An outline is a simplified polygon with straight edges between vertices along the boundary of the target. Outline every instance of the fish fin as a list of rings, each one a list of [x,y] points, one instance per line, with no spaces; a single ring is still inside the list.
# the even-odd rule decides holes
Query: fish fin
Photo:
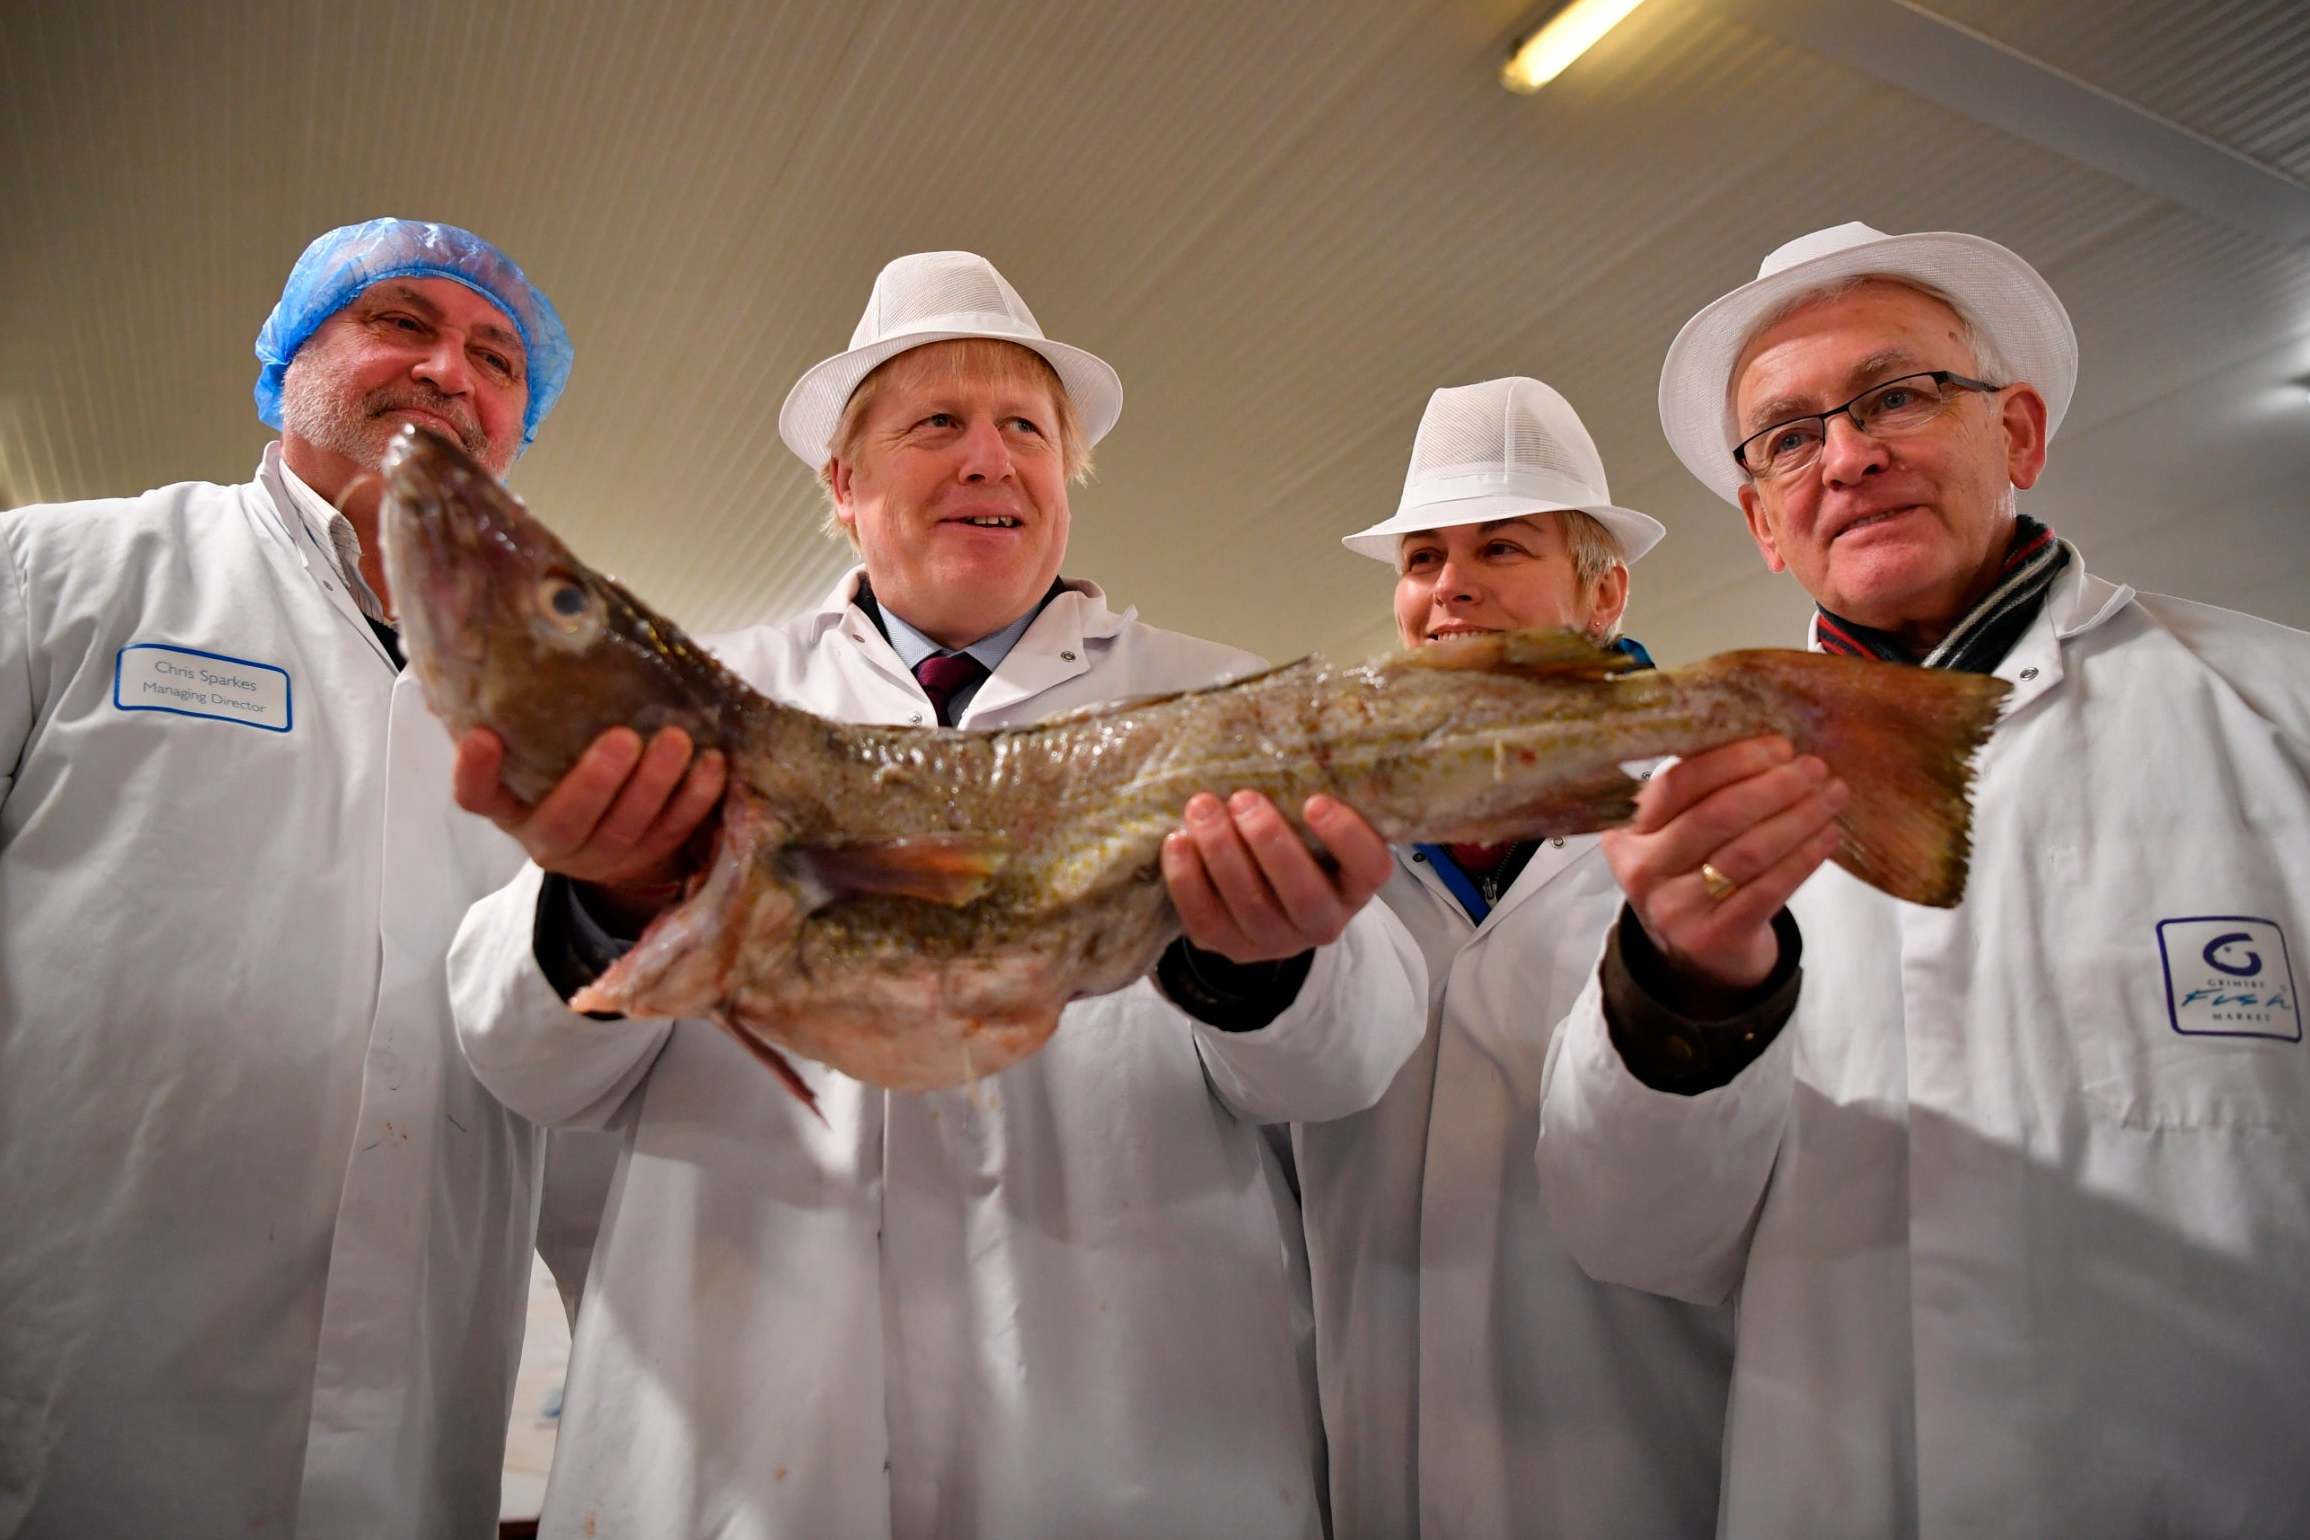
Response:
[[[824,1126],[830,1127],[811,1089],[785,1055],[743,1028],[724,1020],[723,1024],[732,1036],[755,1058],[774,1073],[785,1087]]]
[[[1270,666],[1240,675],[1231,676],[1218,683],[1190,689],[1121,696],[1036,718],[1029,731],[1045,732],[1053,726],[1077,723],[1126,711],[1142,710],[1196,697],[1226,694],[1295,670],[1306,670],[1315,659],[1301,659],[1293,662]]]
[[[982,896],[1010,857],[1005,837],[958,833],[919,836],[855,845],[795,847],[786,854],[829,899],[871,895],[903,896],[960,908]]]
[[[1953,907],[1963,898],[1969,860],[1973,759],[1996,725],[2011,685],[1991,676],[1794,651],[1761,650],[1723,654],[1703,665],[1751,672],[1796,710],[1784,725],[1799,752],[1818,756],[1852,793],[1839,822],[1843,838],[1832,859],[1855,876],[1897,898],[1932,907]]]
[[[1544,804],[1545,826],[1538,832],[1543,836],[1591,832],[1632,822],[1642,782],[1616,767],[1586,783],[1574,782],[1562,788]]]
[[[1422,839],[1442,843],[1489,843],[1585,834],[1625,824],[1634,819],[1641,782],[1616,766],[1608,766],[1585,779],[1571,779],[1542,785],[1530,801],[1477,824],[1451,828]]]
[[[1412,649],[1389,660],[1389,667],[1515,673],[1534,677],[1604,679],[1637,666],[1629,654],[1602,645],[1577,631],[1521,630],[1450,638]]]
[[[760,854],[777,836],[764,804],[750,790],[738,786],[725,798],[719,843],[708,871],[686,898],[654,919],[639,939],[617,962],[569,999],[572,1009],[662,1019],[710,1015],[727,996],[737,955],[745,945],[763,945],[799,925],[800,913],[765,870]]]

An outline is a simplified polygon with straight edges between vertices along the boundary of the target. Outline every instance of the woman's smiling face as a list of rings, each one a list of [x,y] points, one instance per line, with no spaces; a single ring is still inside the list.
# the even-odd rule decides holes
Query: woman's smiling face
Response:
[[[1398,547],[1395,613],[1402,645],[1413,648],[1448,636],[1518,629],[1608,631],[1617,620],[1625,589],[1624,569],[1616,568],[1584,584],[1567,541],[1563,514],[1546,512],[1479,524],[1458,525],[1406,534]]]

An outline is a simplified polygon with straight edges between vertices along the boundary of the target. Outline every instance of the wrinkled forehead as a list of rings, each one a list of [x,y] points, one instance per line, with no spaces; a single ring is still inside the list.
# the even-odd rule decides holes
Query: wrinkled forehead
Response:
[[[1054,405],[1065,399],[1065,388],[1051,365],[1035,352],[1017,344],[988,338],[963,338],[930,343],[897,354],[869,373],[853,394],[900,398],[958,390],[1045,397]]]
[[[1863,389],[1892,369],[1974,368],[1976,363],[1964,319],[1945,297],[1898,277],[1866,276],[1791,298],[1758,321],[1738,351],[1727,387],[1727,408],[1742,428],[1844,399],[1842,391]]]
[[[477,337],[526,356],[526,350],[518,326],[492,296],[459,280],[447,277],[407,275],[381,278],[354,294],[339,313],[368,313],[395,306],[406,307],[432,323],[452,323]]]

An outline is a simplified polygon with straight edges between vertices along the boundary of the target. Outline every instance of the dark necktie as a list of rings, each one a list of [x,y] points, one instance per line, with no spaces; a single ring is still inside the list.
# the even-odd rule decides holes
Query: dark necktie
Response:
[[[933,706],[939,725],[953,726],[952,700],[957,693],[986,678],[986,669],[976,658],[967,653],[940,653],[925,658],[914,666],[913,672]]]

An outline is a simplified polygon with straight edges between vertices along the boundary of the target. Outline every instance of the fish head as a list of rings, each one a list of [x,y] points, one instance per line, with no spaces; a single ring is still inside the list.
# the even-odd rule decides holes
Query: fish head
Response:
[[[699,747],[726,746],[744,690],[718,663],[614,580],[587,567],[481,464],[441,436],[408,426],[395,436],[383,459],[382,533],[391,589],[399,608],[405,651],[434,711],[459,735],[476,726],[492,729],[506,744],[502,780],[517,796],[533,801],[558,781],[601,731],[625,725],[647,737],[666,725],[683,727]]]

